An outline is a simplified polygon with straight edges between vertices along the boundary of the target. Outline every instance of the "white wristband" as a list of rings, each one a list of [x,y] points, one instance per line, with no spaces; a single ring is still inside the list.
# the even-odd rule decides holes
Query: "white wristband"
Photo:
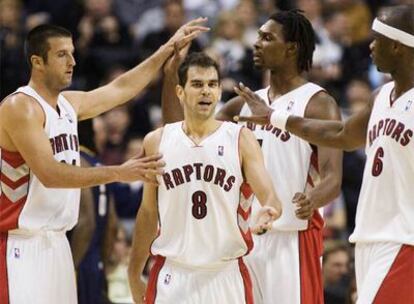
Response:
[[[285,132],[286,129],[286,124],[289,117],[290,115],[291,117],[291,113],[287,111],[278,110],[274,110],[271,115],[270,118],[270,122],[273,126],[278,128]]]

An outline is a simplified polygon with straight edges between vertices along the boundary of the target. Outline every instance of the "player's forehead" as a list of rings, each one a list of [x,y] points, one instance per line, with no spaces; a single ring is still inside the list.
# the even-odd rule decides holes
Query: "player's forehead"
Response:
[[[72,38],[70,37],[51,37],[47,39],[47,40],[49,48],[49,51],[56,52],[58,52],[62,50],[72,52],[74,51],[74,47]]]
[[[218,75],[216,68],[212,66],[210,67],[190,66],[187,72],[187,82],[202,81],[202,82],[209,81],[218,81],[219,78]]]
[[[260,35],[261,34],[267,34],[275,36],[281,36],[283,33],[283,26],[279,23],[271,19],[270,19],[261,26],[258,31]]]

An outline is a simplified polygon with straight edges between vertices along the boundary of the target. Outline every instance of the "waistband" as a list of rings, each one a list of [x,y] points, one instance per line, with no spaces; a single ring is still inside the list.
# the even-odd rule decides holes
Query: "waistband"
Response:
[[[239,268],[239,260],[243,260],[241,256],[240,258],[232,259],[228,261],[221,261],[213,264],[205,265],[199,266],[201,265],[192,265],[188,264],[168,258],[165,259],[165,266],[171,266],[175,268],[177,268],[183,271],[188,271],[192,272],[196,271],[203,272],[214,272],[226,270],[229,268],[235,267]]]
[[[19,229],[15,229],[17,230],[12,230],[8,232],[8,236],[17,239],[24,241],[29,239],[38,238],[46,249],[48,248],[52,248],[56,247],[57,243],[61,243],[57,239],[63,239],[67,242],[66,234],[66,230],[33,230]]]

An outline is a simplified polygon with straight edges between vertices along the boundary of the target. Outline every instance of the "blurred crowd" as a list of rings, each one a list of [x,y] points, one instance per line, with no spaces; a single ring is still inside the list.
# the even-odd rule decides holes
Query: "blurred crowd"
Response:
[[[76,50],[75,56],[77,64],[71,89],[89,90],[108,82],[146,58],[160,47],[184,23],[193,17],[206,16],[212,30],[191,45],[191,51],[203,50],[220,62],[223,91],[223,102],[234,96],[233,86],[240,81],[256,91],[267,84],[268,75],[253,68],[252,51],[259,27],[274,10],[300,8],[311,22],[317,36],[317,44],[313,59],[313,67],[307,77],[327,89],[336,99],[342,110],[344,118],[364,107],[374,89],[389,79],[387,75],[381,74],[374,68],[370,59],[369,45],[372,40],[370,27],[374,16],[385,6],[411,2],[400,0],[215,0],[0,0],[0,100],[28,81],[28,67],[24,55],[24,37],[29,30],[42,23],[54,23],[72,31]],[[347,237],[352,232],[365,159],[364,150],[344,154],[344,171],[341,195],[324,210],[326,225],[325,233],[326,243],[323,262],[326,303],[351,303],[354,296],[355,283],[353,279],[352,260],[352,251],[347,242]],[[120,164],[126,159],[141,153],[143,136],[162,124],[161,107],[161,74],[144,92],[126,105],[114,109],[94,120],[95,141],[101,161],[105,164]],[[142,192],[142,183],[119,184],[113,189],[116,211],[120,223],[107,270],[109,296],[112,301],[127,301],[129,294],[126,271],[132,231]]]

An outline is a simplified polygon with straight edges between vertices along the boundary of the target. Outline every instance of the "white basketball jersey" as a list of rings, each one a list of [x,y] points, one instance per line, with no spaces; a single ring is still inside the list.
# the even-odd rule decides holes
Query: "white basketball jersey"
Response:
[[[0,231],[8,231],[16,229],[39,230],[70,230],[77,222],[79,211],[80,189],[58,189],[46,188],[34,174],[19,153],[7,151],[3,149],[0,153],[1,165],[0,169],[1,177],[0,208]],[[50,141],[54,156],[57,161],[78,166],[80,165],[78,136],[77,131],[77,115],[70,103],[60,94],[58,98],[59,113],[53,108],[31,87],[26,86],[18,89],[15,93],[23,93],[34,98],[43,109],[45,116],[44,130]]]
[[[350,238],[350,242],[369,242],[388,241],[414,245],[414,187],[412,183],[414,179],[414,146],[413,142],[414,122],[414,87],[391,103],[391,95],[394,88],[394,81],[384,85],[381,89],[375,100],[369,122],[366,143],[366,150],[367,158],[356,216],[356,227]]]
[[[233,123],[223,122],[219,128],[197,145],[185,134],[182,128],[182,121],[172,124],[167,124],[164,128],[159,149],[166,164],[165,173],[159,179],[160,184],[158,188],[159,235],[152,244],[151,251],[153,255],[161,255],[172,261],[194,267],[214,267],[244,255],[252,248],[252,241],[248,222],[251,209],[251,202],[241,198],[241,187],[243,183],[239,153],[239,136],[241,127]]]
[[[313,186],[318,182],[317,165],[317,151],[315,146],[314,151],[309,143],[293,135],[286,131],[282,131],[270,124],[263,126],[247,123],[246,126],[253,131],[261,146],[263,153],[266,168],[270,174],[276,191],[282,203],[282,215],[273,225],[273,230],[294,231],[307,229],[309,221],[298,219],[295,215],[295,206],[292,202],[295,193],[300,192],[304,192],[307,185]],[[317,93],[325,89],[313,83],[307,83],[277,98],[271,103],[268,96],[269,87],[255,92],[272,108],[279,110],[286,110],[297,116],[303,117],[309,100]],[[240,115],[245,116],[251,115],[251,111],[246,103],[241,111]],[[259,204],[256,197],[253,202],[253,210],[256,211]]]

